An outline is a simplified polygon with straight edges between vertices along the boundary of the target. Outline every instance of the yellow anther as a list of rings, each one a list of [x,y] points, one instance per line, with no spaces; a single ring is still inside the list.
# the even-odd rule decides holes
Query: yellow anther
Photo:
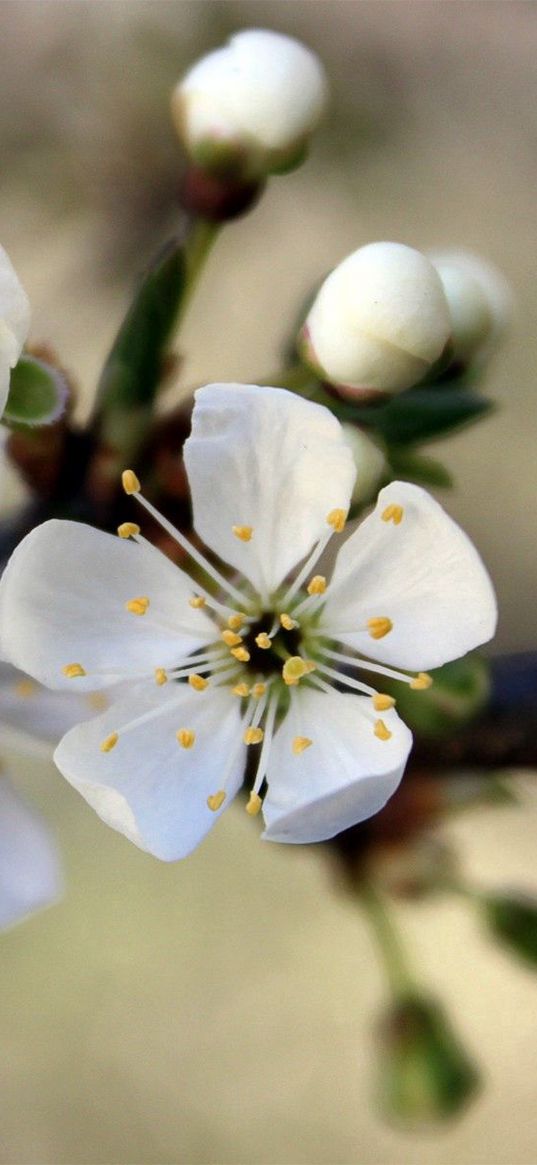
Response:
[[[246,617],[244,613],[238,612],[228,617],[227,624],[230,629],[234,631],[238,631],[242,626]]]
[[[150,604],[150,599],[146,596],[139,596],[125,603],[125,609],[129,612],[137,616],[144,616]]]
[[[373,696],[372,700],[373,706],[376,711],[385,711],[395,706],[396,700],[391,696],[386,694],[378,693]]]
[[[293,739],[292,746],[292,750],[294,755],[298,755],[304,751],[312,745],[313,741],[309,738],[301,736],[298,736]]]
[[[253,533],[253,527],[244,525],[232,525],[232,531],[236,538],[244,542],[248,542],[251,540]]]
[[[155,668],[155,681],[158,686],[162,686],[168,682],[168,676],[166,670],[163,668]]]
[[[269,636],[266,632],[260,632],[255,638],[255,643],[260,649],[267,650],[271,648],[272,642]]]
[[[388,522],[392,521],[394,525],[399,525],[403,519],[404,511],[402,506],[395,504],[389,504],[384,510],[381,515],[381,517],[384,522]]]
[[[327,585],[326,578],[321,575],[315,575],[311,580],[307,587],[308,594],[313,595],[320,595],[325,593]]]
[[[125,522],[118,526],[117,531],[120,538],[126,539],[140,534],[140,527],[138,524],[131,522]]]
[[[196,691],[203,691],[209,686],[209,681],[201,676],[197,674],[191,674],[188,678],[188,682],[191,687]]]
[[[393,623],[388,617],[374,617],[367,620],[367,626],[369,634],[373,639],[377,640],[386,636],[393,629]]]
[[[242,640],[240,635],[230,629],[226,629],[221,633],[221,637],[223,641],[226,645],[230,647],[234,647],[241,644]]]
[[[240,682],[232,688],[232,694],[233,694],[242,698],[245,698],[249,696],[250,692],[249,686],[244,682]]]
[[[183,728],[176,732],[176,737],[179,744],[183,749],[192,749],[196,738],[194,730]]]
[[[280,613],[280,623],[283,628],[288,631],[295,629],[298,625],[298,622],[291,617],[288,613]]]
[[[306,661],[298,656],[293,656],[286,660],[282,670],[282,676],[285,683],[289,686],[296,685],[303,676],[314,670],[315,664],[311,661]]]
[[[309,674],[316,670],[317,665],[314,661],[310,660],[304,661],[305,667],[305,675]]]
[[[339,508],[335,508],[329,512],[326,518],[327,524],[333,527],[334,531],[337,533],[341,533],[345,527],[348,511]]]
[[[425,690],[431,687],[433,683],[433,678],[426,673],[420,672],[410,683],[410,688],[414,690]]]
[[[257,682],[252,688],[251,693],[254,698],[257,699],[261,698],[266,692],[266,684],[262,682]]]
[[[189,604],[192,608],[197,609],[203,608],[206,604],[206,600],[204,596],[200,595],[193,595],[189,600]]]
[[[69,679],[86,676],[86,672],[80,663],[72,663],[64,666],[62,669],[63,674]]]
[[[262,728],[258,727],[248,727],[243,734],[243,740],[246,745],[258,744],[263,740],[264,732]]]
[[[32,679],[22,679],[16,683],[14,691],[17,696],[23,698],[28,698],[35,694],[37,690],[37,685]]]
[[[122,474],[122,485],[125,492],[128,495],[134,494],[140,492],[141,488],[140,481],[132,469],[125,469]]]
[[[382,719],[378,719],[375,723],[374,729],[374,733],[376,737],[383,741],[386,741],[390,739],[392,735],[391,731],[386,727],[386,725]]]
[[[113,750],[118,742],[119,737],[117,731],[108,736],[105,740],[103,740],[100,746],[100,750],[104,753],[107,753]]]
[[[250,659],[250,653],[245,647],[241,646],[239,647],[231,648],[231,654],[240,662],[248,662]]]
[[[226,794],[224,790],[221,790],[214,794],[210,794],[207,798],[207,806],[212,812],[216,812],[220,809],[226,798]]]
[[[250,795],[249,800],[245,808],[248,815],[255,816],[259,814],[262,806],[262,799],[257,793],[251,792]]]

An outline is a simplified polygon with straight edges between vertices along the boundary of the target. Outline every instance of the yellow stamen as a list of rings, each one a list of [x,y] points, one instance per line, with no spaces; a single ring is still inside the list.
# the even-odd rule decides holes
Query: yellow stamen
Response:
[[[37,690],[37,684],[30,679],[22,679],[16,683],[14,691],[17,696],[23,698],[30,698]]]
[[[266,632],[261,632],[256,636],[255,641],[256,645],[261,649],[266,650],[270,649],[271,645],[271,640]]]
[[[246,648],[241,646],[242,647],[231,648],[231,654],[240,662],[248,662],[250,659],[250,653]]]
[[[374,731],[375,736],[381,740],[386,741],[390,739],[392,735],[391,731],[387,727],[382,719],[379,719],[375,722]]]
[[[227,623],[229,628],[234,631],[240,630],[244,622],[245,617],[246,617],[244,613],[238,612],[228,617]]]
[[[132,469],[125,469],[122,474],[122,485],[125,492],[128,495],[134,494],[140,492],[141,488],[140,481]]]
[[[155,668],[155,681],[158,686],[162,686],[168,682],[168,676],[166,670],[163,668]]]
[[[377,640],[382,638],[388,634],[393,628],[393,623],[388,617],[374,617],[367,620],[367,626],[369,634],[373,639]]]
[[[127,539],[133,536],[140,534],[140,526],[133,522],[125,522],[118,526],[117,531],[120,538]]]
[[[261,682],[257,682],[252,688],[251,694],[255,699],[259,699],[265,694],[266,690],[266,684]]]
[[[263,740],[264,732],[262,728],[258,727],[250,727],[245,730],[243,737],[244,743],[248,745],[257,744]]]
[[[433,678],[426,673],[420,672],[410,683],[410,688],[414,690],[425,690],[431,687],[433,683]]]
[[[196,738],[194,730],[183,728],[176,732],[176,737],[179,744],[183,749],[192,749]]]
[[[72,663],[64,666],[62,669],[63,674],[69,679],[86,676],[86,672],[80,663]]]
[[[250,693],[250,690],[248,686],[245,682],[241,682],[232,688],[232,694],[244,698],[248,697]]]
[[[294,629],[298,626],[298,622],[292,618],[289,614],[285,613],[280,613],[280,624],[284,629],[289,631]]]
[[[235,525],[232,527],[232,531],[236,538],[244,542],[248,542],[251,540],[253,533],[253,527],[249,526]]]
[[[294,755],[298,755],[304,751],[312,745],[313,741],[309,738],[301,736],[298,736],[293,739],[292,746],[292,750]]]
[[[396,700],[391,696],[386,694],[378,693],[372,697],[373,706],[376,711],[385,711],[395,706]]]
[[[139,596],[125,603],[125,609],[129,612],[137,616],[144,616],[150,604],[150,599],[146,596]]]
[[[206,600],[204,596],[200,595],[193,595],[189,600],[189,604],[192,608],[197,609],[203,608],[206,604]]]
[[[209,685],[209,681],[201,676],[197,674],[191,674],[188,678],[188,682],[191,687],[196,691],[200,692],[205,690]]]
[[[108,753],[115,747],[118,741],[119,737],[117,731],[108,736],[105,740],[103,740],[100,746],[100,750],[104,753]]]
[[[262,799],[257,793],[251,792],[250,795],[249,800],[245,808],[248,815],[255,816],[259,814],[262,806]]]
[[[221,637],[223,641],[226,645],[230,647],[234,647],[241,644],[242,640],[240,635],[230,629],[226,629],[221,633]]]
[[[315,670],[316,664],[312,661],[306,661],[297,655],[286,660],[282,670],[282,676],[285,683],[289,686],[296,685],[301,678]]]
[[[344,529],[346,522],[348,511],[339,508],[335,508],[329,512],[326,518],[327,524],[333,527],[334,531],[337,533],[341,533]]]
[[[394,525],[399,525],[403,519],[404,511],[402,506],[395,504],[389,504],[382,513],[381,517],[384,522],[388,522],[392,521]]]
[[[327,585],[326,578],[321,575],[316,575],[311,580],[307,587],[307,591],[309,595],[320,595],[325,593]]]
[[[221,790],[216,793],[212,794],[207,797],[207,806],[211,811],[216,812],[220,809],[226,797],[225,790]]]

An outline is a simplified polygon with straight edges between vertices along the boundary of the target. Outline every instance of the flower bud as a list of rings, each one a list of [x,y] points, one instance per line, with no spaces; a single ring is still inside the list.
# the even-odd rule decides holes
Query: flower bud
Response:
[[[359,248],[334,269],[321,286],[306,321],[300,343],[302,354],[306,361],[343,396],[354,398],[374,397],[378,393],[396,393],[420,382],[441,357],[449,341],[451,327],[448,307],[439,276],[428,259],[417,250],[398,243],[378,242]]]
[[[345,439],[351,450],[356,467],[357,475],[351,499],[351,505],[356,506],[364,505],[376,497],[379,487],[387,469],[387,461],[383,450],[362,430],[354,425],[344,423],[342,427]]]
[[[465,365],[478,353],[482,355],[495,345],[508,324],[512,313],[512,293],[504,277],[496,268],[479,257],[465,251],[455,252],[431,252],[429,257],[440,277],[450,312],[454,347],[453,361]]]
[[[204,57],[194,65],[174,89],[172,96],[172,115],[179,134],[192,161],[206,171],[252,179],[263,179],[268,173],[286,170],[300,163],[326,102],[327,84],[322,65],[314,53],[294,39],[268,30],[252,29],[235,34],[227,44]]]
[[[0,246],[0,417],[4,410],[9,390],[11,370],[17,363],[29,330],[30,316],[30,308],[28,298],[20,283],[17,275],[5,250]]]

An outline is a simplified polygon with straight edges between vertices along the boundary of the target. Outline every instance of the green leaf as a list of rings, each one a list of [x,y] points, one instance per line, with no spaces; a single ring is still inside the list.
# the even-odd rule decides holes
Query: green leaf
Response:
[[[487,925],[495,938],[530,965],[537,967],[537,900],[529,896],[505,894],[483,896],[482,901]]]
[[[52,424],[61,416],[65,408],[68,396],[68,387],[65,377],[56,369],[36,357],[26,355],[21,358],[11,374],[9,394],[2,420],[9,425],[34,427]]]
[[[102,414],[124,412],[139,408],[151,408],[162,376],[164,360],[169,342],[175,326],[187,282],[187,264],[184,246],[173,240],[145,275],[121,326],[104,366],[98,387],[97,408]]]
[[[393,446],[387,450],[388,460],[396,478],[410,481],[418,484],[442,488],[450,488],[454,482],[449,472],[441,462],[429,456],[425,456],[405,447]]]
[[[380,433],[389,445],[407,445],[431,440],[470,423],[491,410],[493,406],[491,402],[470,389],[447,388],[441,391],[439,387],[426,387],[407,391],[393,397],[385,404],[355,407],[354,418],[359,423],[370,426]]]
[[[433,685],[425,690],[415,690],[405,683],[388,680],[382,686],[396,697],[398,713],[414,732],[425,738],[449,738],[485,708],[490,694],[489,668],[487,662],[475,652],[432,671]]]

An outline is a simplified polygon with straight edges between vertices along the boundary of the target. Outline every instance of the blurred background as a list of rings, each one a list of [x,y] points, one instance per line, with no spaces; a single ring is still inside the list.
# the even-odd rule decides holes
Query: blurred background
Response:
[[[304,2],[142,0],[65,3],[22,0],[0,4],[3,62],[0,78],[0,236],[32,300],[33,338],[52,342],[79,385],[82,418],[139,270],[175,227],[183,159],[168,116],[169,90],[190,62],[240,27],[264,26],[297,36],[320,53],[332,84],[332,107],[305,167],[273,182],[255,213],[227,227],[210,259],[183,334],[184,366],[163,400],[163,408],[206,380],[259,380],[278,366],[280,345],[305,294],[346,253],[376,238],[397,240],[422,249],[465,247],[495,262],[513,285],[518,310],[512,334],[491,367],[486,387],[500,407],[490,420],[435,446],[458,482],[443,502],[476,542],[495,580],[502,607],[497,651],[536,649],[535,459],[537,341],[534,224],[537,177],[537,9],[531,3]],[[200,851],[183,864],[162,866],[107,829],[53,770],[11,755],[17,780],[54,826],[65,854],[69,890],[63,904],[1,937],[0,967],[3,1113],[0,1154],[5,1165],[137,1165],[271,1165],[407,1165],[534,1165],[537,1155],[535,1100],[537,989],[531,973],[488,944],[465,905],[443,898],[401,910],[404,932],[432,988],[451,1009],[461,1036],[489,1073],[481,1097],[457,1124],[416,1136],[381,1124],[374,1106],[374,1020],[383,999],[383,980],[364,921],[352,901],[340,895],[328,860],[317,851],[259,845],[255,829],[239,810],[228,814]],[[467,872],[485,885],[537,887],[534,866],[537,801],[529,775],[517,774],[524,808],[486,809],[459,817],[443,830],[460,848]]]

